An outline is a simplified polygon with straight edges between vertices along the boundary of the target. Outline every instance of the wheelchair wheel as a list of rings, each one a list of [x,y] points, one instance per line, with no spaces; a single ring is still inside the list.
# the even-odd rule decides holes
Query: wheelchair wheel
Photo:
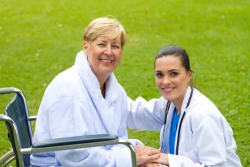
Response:
[[[11,150],[9,151],[2,156],[0,158],[0,165],[3,167],[5,167],[6,166],[14,160],[15,160],[15,158],[13,150]]]

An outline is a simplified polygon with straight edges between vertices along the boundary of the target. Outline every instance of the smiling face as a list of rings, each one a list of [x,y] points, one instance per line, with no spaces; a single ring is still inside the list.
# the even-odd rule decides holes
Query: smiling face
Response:
[[[185,95],[187,89],[189,85],[189,82],[191,78],[192,72],[191,70],[187,71],[182,64],[181,61],[180,57],[175,55],[166,55],[168,56],[163,56],[156,59],[155,64],[155,78],[156,84],[160,92],[165,99],[168,100],[172,101],[173,103],[181,105]]]
[[[108,77],[117,67],[120,63],[120,61],[122,54],[122,47],[121,43],[119,39],[111,39],[107,37],[103,37],[101,36],[97,38],[94,41],[90,42],[85,41],[83,45],[83,49],[85,54],[86,55],[90,66],[93,72],[96,76],[98,78],[108,78]]]

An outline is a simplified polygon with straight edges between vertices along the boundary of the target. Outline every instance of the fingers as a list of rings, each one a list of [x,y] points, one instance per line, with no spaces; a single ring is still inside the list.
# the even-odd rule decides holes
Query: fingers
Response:
[[[154,148],[145,146],[137,146],[135,147],[136,151],[136,156],[138,166],[139,165],[144,164],[148,162],[151,162],[156,160],[161,157],[160,156],[161,151],[158,150]]]
[[[138,166],[141,167],[163,167],[163,165],[159,163],[147,162],[149,163],[146,163],[142,165]]]
[[[143,146],[136,146],[135,148],[137,156],[138,155],[149,155],[147,156],[153,155],[158,153],[159,155],[160,151],[151,147]]]
[[[152,150],[148,150],[148,155],[160,154],[162,152],[160,150],[156,149],[150,149]]]
[[[145,146],[136,146],[135,149],[136,151],[150,155],[157,154],[161,153],[161,151],[157,149],[151,147]]]
[[[148,162],[157,161],[159,159],[161,155],[159,154],[155,154],[151,155],[148,155],[146,161]]]

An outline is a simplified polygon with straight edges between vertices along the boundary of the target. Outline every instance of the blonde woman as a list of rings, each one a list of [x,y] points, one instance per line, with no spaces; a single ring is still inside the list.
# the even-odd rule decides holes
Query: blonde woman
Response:
[[[126,123],[127,105],[127,97],[125,91],[117,81],[113,72],[120,64],[123,48],[126,41],[126,34],[122,25],[115,18],[99,18],[92,21],[87,27],[84,33],[83,40],[84,38],[83,50],[78,53],[76,57],[75,64],[70,68],[57,75],[49,85],[46,90],[39,109],[34,138],[34,142],[42,140],[65,137],[89,135],[94,134],[112,134],[116,135],[120,138],[127,139]],[[114,146],[96,147],[81,149],[52,152],[31,155],[31,166],[55,166],[74,167],[78,166],[97,167],[126,167],[131,166],[131,159],[129,149],[118,145]],[[137,156],[137,163],[139,165],[148,161],[157,159],[159,151],[150,147],[138,146],[135,143]],[[143,152],[147,153],[140,156]]]

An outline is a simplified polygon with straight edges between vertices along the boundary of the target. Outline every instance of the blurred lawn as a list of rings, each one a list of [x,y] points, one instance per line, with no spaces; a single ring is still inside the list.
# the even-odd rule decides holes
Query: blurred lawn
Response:
[[[196,86],[215,103],[227,119],[233,129],[238,148],[237,152],[240,157],[244,167],[250,166],[250,115],[249,111],[250,105],[249,95],[250,81],[250,17],[250,1],[246,0],[237,1],[233,0],[213,0],[209,1],[195,0],[133,0],[121,1],[109,0],[103,1],[99,0],[83,1],[78,0],[72,1],[63,0],[57,1],[46,0],[42,1],[25,0],[21,1],[11,0],[0,0],[0,87],[14,86],[22,90],[26,96],[31,114],[36,115],[45,88],[58,73],[73,65],[76,54],[82,47],[82,36],[84,29],[92,19],[103,16],[114,15],[125,27],[129,38],[125,46],[121,65],[115,72],[118,80],[123,86],[130,97],[134,99],[139,96],[149,99],[160,96],[154,82],[153,61],[156,54],[164,45],[176,44],[185,48],[191,57],[191,65],[196,74]],[[139,139],[149,146],[159,147],[159,133],[129,130],[129,137]],[[9,149],[10,145],[7,140],[4,122],[0,124],[0,155]],[[2,112],[9,100],[7,96],[1,96],[0,109]]]

